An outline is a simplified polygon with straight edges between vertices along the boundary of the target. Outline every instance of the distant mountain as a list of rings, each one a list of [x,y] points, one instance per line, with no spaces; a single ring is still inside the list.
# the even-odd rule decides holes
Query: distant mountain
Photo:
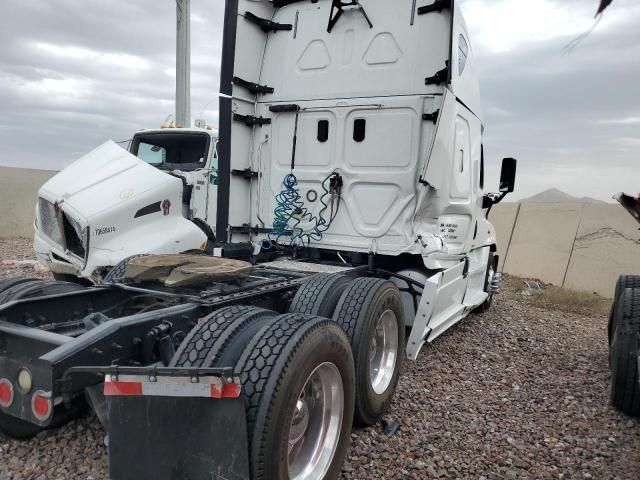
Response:
[[[575,203],[580,204],[584,203],[589,204],[606,204],[608,203],[588,197],[581,197],[581,198],[572,196],[558,189],[552,188],[528,198],[521,200],[521,203]]]

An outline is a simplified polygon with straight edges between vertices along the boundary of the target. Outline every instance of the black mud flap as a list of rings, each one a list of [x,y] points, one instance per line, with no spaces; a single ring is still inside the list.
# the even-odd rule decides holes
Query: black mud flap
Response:
[[[107,378],[105,384],[109,425],[109,467],[111,480],[189,480],[200,479],[249,480],[248,444],[244,401],[237,384],[237,395],[222,393],[225,388],[218,388],[202,377],[164,377],[159,374],[145,379],[123,376]],[[218,391],[208,397],[206,391]],[[205,394],[199,396],[198,389]]]

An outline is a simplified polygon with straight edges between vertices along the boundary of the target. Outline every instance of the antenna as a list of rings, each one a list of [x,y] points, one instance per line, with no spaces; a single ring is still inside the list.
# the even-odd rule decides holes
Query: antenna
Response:
[[[176,0],[177,27],[176,46],[176,97],[175,101],[176,119],[176,124],[185,127],[191,127],[191,115],[190,108],[191,104],[190,91],[190,71],[191,67],[190,56],[190,0]]]

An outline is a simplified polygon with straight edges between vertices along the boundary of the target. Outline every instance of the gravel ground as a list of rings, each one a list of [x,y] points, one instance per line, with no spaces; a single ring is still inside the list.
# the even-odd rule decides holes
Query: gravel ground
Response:
[[[595,313],[578,308],[576,314],[538,305],[516,293],[517,279],[511,279],[491,311],[482,315],[472,315],[424,350],[417,362],[407,364],[388,417],[401,423],[400,431],[390,438],[385,437],[380,426],[354,431],[348,458],[343,471],[343,479],[389,478],[410,479],[461,478],[486,479],[560,478],[571,479],[640,479],[640,422],[618,413],[608,405],[609,376],[606,337],[606,312]],[[0,480],[19,479],[107,479],[107,461],[103,430],[93,414],[86,415],[64,427],[40,434],[36,439],[27,443],[0,439]],[[30,259],[30,240],[0,241],[0,261]],[[32,267],[5,263],[0,266],[0,275],[33,275]]]

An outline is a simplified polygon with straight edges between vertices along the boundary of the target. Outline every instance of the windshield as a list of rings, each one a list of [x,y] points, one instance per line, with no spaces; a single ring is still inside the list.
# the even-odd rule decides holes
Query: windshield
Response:
[[[209,135],[205,133],[164,132],[158,133],[137,134],[132,141],[130,152],[142,160],[161,169],[189,171],[205,167],[210,140]]]

